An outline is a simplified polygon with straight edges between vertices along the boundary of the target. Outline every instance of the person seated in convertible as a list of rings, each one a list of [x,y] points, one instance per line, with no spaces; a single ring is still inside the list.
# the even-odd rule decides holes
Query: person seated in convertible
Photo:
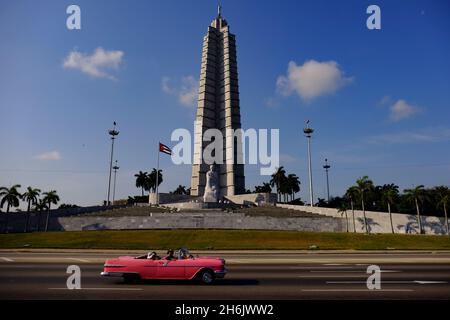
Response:
[[[155,251],[151,252],[150,252],[147,254],[136,257],[135,259],[144,259],[155,260],[159,260],[162,258],[160,257],[159,257]]]
[[[157,252],[152,251],[154,252],[152,252],[147,255],[147,259],[154,260],[158,260],[162,259],[155,253]]]
[[[176,260],[176,257],[174,255],[174,251],[173,249],[169,249],[167,252],[167,256],[163,259],[170,260]]]

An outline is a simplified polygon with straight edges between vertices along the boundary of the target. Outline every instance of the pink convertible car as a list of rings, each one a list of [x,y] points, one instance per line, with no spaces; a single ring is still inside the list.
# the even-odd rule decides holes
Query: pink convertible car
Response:
[[[125,282],[133,282],[142,279],[198,280],[205,284],[212,284],[216,278],[223,278],[227,272],[224,259],[217,257],[195,257],[189,254],[187,249],[183,248],[174,253],[169,251],[167,257],[161,258],[154,252],[139,257],[124,256],[114,259],[107,259],[104,265],[104,270],[101,275],[107,277],[123,277]]]

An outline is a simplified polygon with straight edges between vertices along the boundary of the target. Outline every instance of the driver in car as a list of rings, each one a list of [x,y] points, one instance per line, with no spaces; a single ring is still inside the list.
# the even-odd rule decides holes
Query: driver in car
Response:
[[[154,252],[152,252],[148,254],[147,259],[153,260],[157,260],[161,259],[157,256],[156,252],[152,251]]]

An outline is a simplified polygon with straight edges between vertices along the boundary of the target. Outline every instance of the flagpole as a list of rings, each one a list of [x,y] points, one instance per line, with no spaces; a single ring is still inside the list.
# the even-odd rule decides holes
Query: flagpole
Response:
[[[159,196],[158,192],[159,172],[159,161],[160,147],[160,143],[158,143],[158,149],[157,153],[158,153],[157,163],[156,180],[156,204],[159,205]]]

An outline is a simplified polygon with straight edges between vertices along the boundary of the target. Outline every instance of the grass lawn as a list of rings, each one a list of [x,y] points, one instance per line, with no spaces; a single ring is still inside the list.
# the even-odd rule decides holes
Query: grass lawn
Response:
[[[0,248],[45,248],[102,249],[134,249],[139,250],[175,248],[185,246],[191,249],[212,249],[217,250],[230,249],[309,249],[312,244],[324,250],[339,249],[372,250],[399,249],[406,250],[450,250],[450,236],[373,234],[369,235],[349,233],[321,233],[286,231],[227,230],[137,230],[135,231],[96,231],[32,233],[22,234],[0,234]]]

